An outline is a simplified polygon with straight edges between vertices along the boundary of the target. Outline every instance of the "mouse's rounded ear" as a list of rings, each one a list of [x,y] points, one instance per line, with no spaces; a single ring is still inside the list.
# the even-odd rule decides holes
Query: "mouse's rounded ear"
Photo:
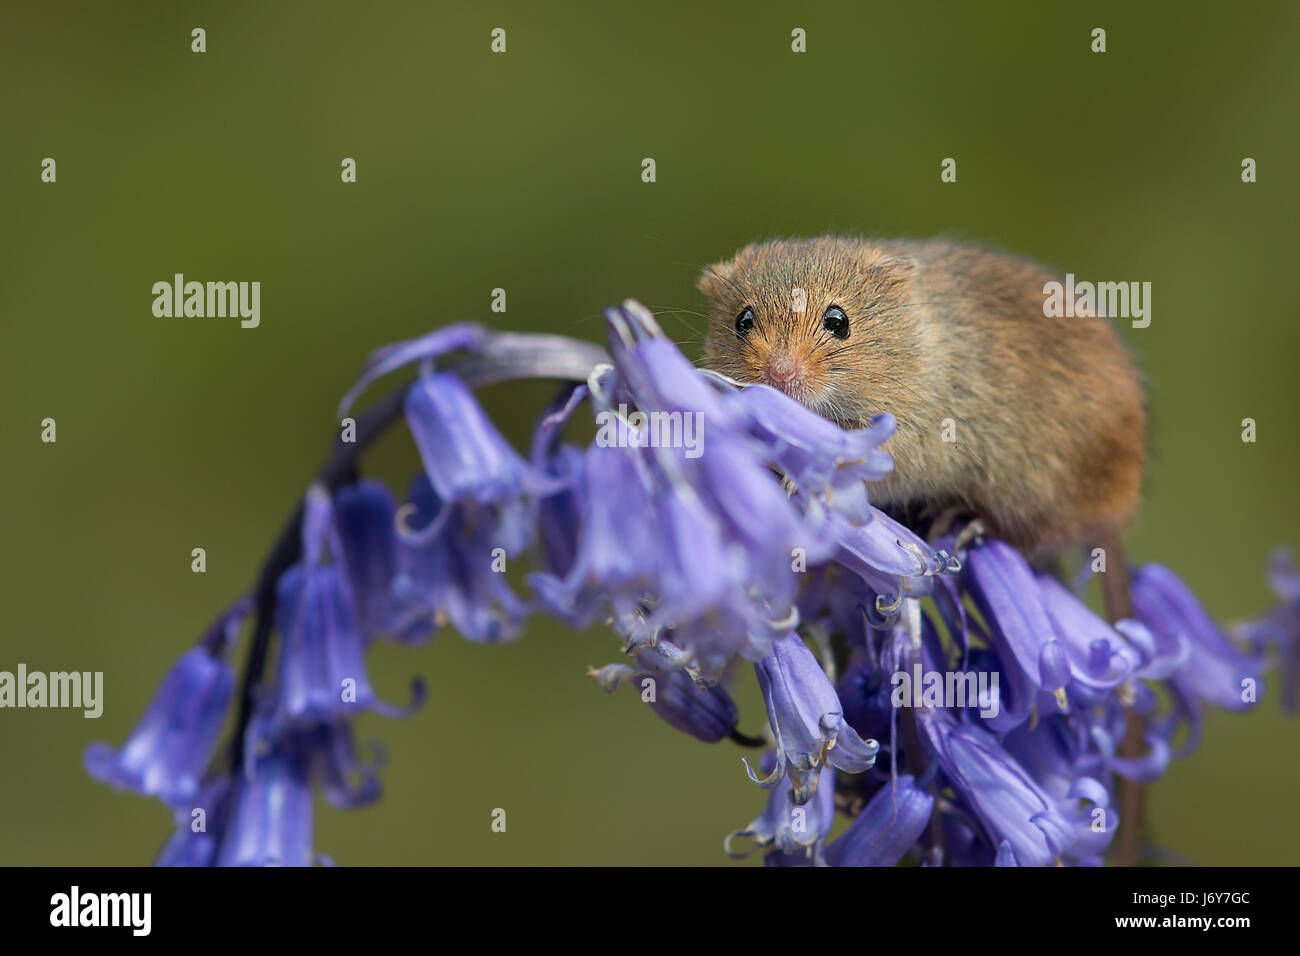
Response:
[[[920,267],[920,261],[910,256],[902,255],[887,255],[875,259],[866,264],[865,271],[868,278],[873,284],[887,288],[907,281]]]
[[[890,255],[877,260],[871,264],[872,268],[880,269],[883,273],[887,273],[902,278],[916,270],[919,266],[919,260],[913,257],[905,255]]]
[[[734,272],[734,264],[730,262],[721,262],[705,267],[696,281],[696,286],[707,298],[714,300],[722,296],[726,290]]]

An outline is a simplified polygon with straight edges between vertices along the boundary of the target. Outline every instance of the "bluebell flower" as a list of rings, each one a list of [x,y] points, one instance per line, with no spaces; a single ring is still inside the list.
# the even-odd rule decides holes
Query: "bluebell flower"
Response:
[[[863,481],[879,481],[888,476],[893,466],[892,456],[880,447],[897,429],[893,416],[883,413],[872,418],[867,427],[847,431],[818,415],[780,391],[765,385],[751,383],[736,393],[735,403],[745,412],[745,427],[748,433],[762,444],[774,465],[798,487],[837,508],[842,497],[850,496],[856,504]],[[848,516],[855,516],[854,509],[848,509]]]
[[[500,544],[511,556],[519,553],[532,540],[532,515],[525,496],[549,495],[562,489],[563,483],[537,471],[512,448],[491,422],[465,383],[453,373],[423,374],[406,393],[405,406],[408,424],[441,510],[425,527],[404,535],[414,543],[422,543],[437,537],[442,525],[459,508],[468,509],[471,521],[479,508],[489,510]]]
[[[1022,866],[1042,866],[1058,860],[1078,839],[1075,823],[989,732],[977,727],[958,723],[946,711],[925,709],[918,716],[916,723],[924,744],[939,763],[945,778],[984,828],[999,845],[1004,839],[1010,843],[1017,863]]]
[[[791,634],[774,644],[770,655],[754,665],[764,697],[769,723],[776,740],[776,754],[773,770],[763,778],[757,777],[746,759],[746,767],[751,779],[766,789],[774,789],[783,777],[788,777],[792,785],[792,800],[801,806],[815,794],[821,769],[827,764],[847,773],[860,773],[873,767],[879,745],[873,740],[863,740],[843,718],[843,709],[835,690],[817,660],[797,635]]]
[[[518,541],[511,537],[518,531],[499,524],[490,509],[475,512],[441,503],[425,474],[419,474],[411,483],[407,508],[410,520],[424,522],[440,511],[445,516],[439,534],[427,540],[400,539],[398,547],[398,571],[393,590],[406,605],[426,609],[439,627],[448,622],[465,638],[476,643],[497,643],[518,637],[531,606],[511,590],[504,571]]]
[[[313,793],[307,767],[291,747],[284,747],[256,759],[245,775],[233,787],[215,862],[217,866],[308,866],[318,861],[313,849]]]
[[[754,552],[736,540],[724,520],[687,484],[656,480],[654,466],[642,449],[594,446],[586,452],[576,557],[564,579],[538,573],[528,579],[542,604],[579,628],[608,613],[621,623],[645,610],[651,631],[672,630],[674,641],[692,654],[695,669],[713,677],[738,653],[755,659],[766,652],[774,638],[789,629],[796,578],[787,551]],[[769,572],[765,577],[759,562],[765,563]]]
[[[741,859],[758,849],[783,856],[778,861],[783,865],[795,865],[807,862],[824,864],[822,851],[835,819],[835,771],[824,765],[818,772],[820,776],[814,787],[816,795],[803,805],[795,804],[791,780],[783,777],[768,795],[762,813],[744,829],[729,834],[724,840],[724,852],[734,858]],[[760,767],[765,773],[774,772],[777,760],[776,753],[769,751],[763,755]],[[747,839],[754,845],[746,850],[732,844],[736,839]]]
[[[1138,654],[1118,631],[1095,614],[1077,597],[1055,579],[1040,574],[1037,578],[1039,594],[1065,657],[1070,680],[1094,688],[1112,688],[1127,680],[1139,666]]]
[[[1158,724],[1149,724],[1144,736],[1145,752],[1134,756],[1122,756],[1120,746],[1125,734],[1125,711],[1118,699],[1108,698],[1096,706],[1074,715],[1076,733],[1086,737],[1088,746],[1076,757],[1076,769],[1099,778],[1111,773],[1145,783],[1153,782],[1165,774],[1173,754],[1170,729]],[[1151,716],[1154,699],[1144,705],[1132,708],[1144,716]]]
[[[303,505],[302,538],[303,560],[288,569],[278,581],[275,621],[282,640],[272,716],[266,725],[272,738],[279,733],[281,724],[328,722],[369,709],[394,717],[408,716],[423,700],[423,683],[416,678],[412,683],[412,701],[405,707],[395,707],[380,700],[372,690],[364,659],[365,648],[348,580],[337,564],[322,561],[328,544],[337,555],[343,551],[334,523],[330,495],[322,486],[312,486]],[[249,744],[261,744],[250,737]]]
[[[314,785],[331,805],[340,808],[353,808],[367,805],[377,800],[381,793],[379,773],[385,758],[382,750],[374,742],[369,745],[370,754],[363,756],[356,749],[351,721],[337,720],[294,730],[289,742]]]
[[[1283,707],[1293,713],[1300,705],[1300,572],[1297,568],[1294,553],[1285,547],[1274,550],[1269,561],[1269,581],[1278,599],[1278,604],[1258,620],[1248,622],[1240,628],[1244,637],[1253,643],[1256,653],[1262,655],[1271,650],[1280,660]]]
[[[1003,739],[1007,751],[1057,805],[1065,819],[1073,821],[1076,839],[1064,855],[1073,861],[1089,865],[1098,865],[1118,826],[1118,815],[1112,807],[1113,794],[1103,781],[1110,776],[1092,777],[1083,771],[1090,765],[1084,758],[1088,740],[1071,727],[1069,718],[1062,715],[1050,715],[1032,730],[1024,725]]]
[[[398,567],[398,543],[396,531],[397,506],[394,496],[381,481],[363,480],[339,489],[334,495],[334,514],[340,546],[339,562],[343,568],[356,609],[358,626],[366,643],[378,636],[385,636],[403,644],[419,644],[431,637],[435,629],[430,611],[400,599],[394,588]]]
[[[748,566],[757,594],[778,610],[787,609],[798,578],[792,569],[796,553],[802,553],[804,566],[823,563],[836,553],[828,524],[799,498],[791,496],[774,477],[766,450],[742,435],[710,430],[706,451],[698,460],[678,459],[671,461],[675,473],[665,475],[659,486],[676,498],[696,498],[717,520],[721,538],[734,553],[730,557],[734,563]]]
[[[572,486],[578,495],[576,551],[563,578],[545,572],[531,575],[528,582],[548,609],[576,627],[585,628],[605,612],[621,620],[637,614],[643,597],[652,589],[659,559],[654,545],[660,537],[653,492],[639,455],[625,448],[592,446],[584,454],[580,483]],[[637,541],[640,547],[628,546]]]
[[[1133,576],[1131,591],[1135,614],[1156,637],[1168,640],[1186,639],[1192,644],[1192,663],[1170,679],[1198,699],[1227,710],[1247,710],[1263,693],[1262,673],[1264,662],[1237,649],[1225,633],[1219,628],[1184,582],[1166,567],[1155,563],[1142,566]]]
[[[368,676],[364,658],[364,646],[337,567],[328,565],[309,570],[297,565],[286,572],[279,583],[277,625],[283,639],[278,678],[277,715],[287,720],[316,722],[373,709],[390,716],[406,716],[412,707],[396,708],[376,698]],[[415,703],[423,695],[419,680],[413,682]]]
[[[891,702],[894,689],[893,675],[908,670],[910,640],[901,624],[896,623],[884,629],[872,629],[861,645],[853,647],[837,686],[837,695],[848,723],[864,738],[886,741],[893,752],[898,710]]]
[[[922,615],[915,651],[901,623],[868,631],[863,641],[854,643],[839,689],[848,719],[860,733],[890,734],[890,764],[925,766],[894,736],[898,713],[888,706],[888,675],[918,662],[926,673],[996,673],[1000,678],[999,713],[990,719],[968,704],[964,711],[948,710],[953,703],[911,711],[905,719],[915,721],[926,751],[936,756],[941,782],[952,787],[957,799],[940,806],[945,844],[931,844],[922,857],[927,864],[944,859],[958,865],[990,865],[998,858],[1035,866],[1048,859],[1085,865],[1098,863],[1119,822],[1111,805],[1111,782],[1116,774],[1148,782],[1164,772],[1170,758],[1171,719],[1155,721],[1148,730],[1146,752],[1136,756],[1118,754],[1125,721],[1121,698],[1140,713],[1155,714],[1156,696],[1137,678],[1160,679],[1176,673],[1188,660],[1188,640],[1155,639],[1141,623],[1127,620],[1112,628],[1056,583],[1033,577],[1018,554],[989,552],[987,542],[972,551],[960,579],[964,591],[979,592],[980,618],[967,615],[952,578],[940,577],[934,595],[951,643],[943,650],[928,615]],[[980,807],[978,799],[1001,792],[1004,799]],[[1035,616],[1035,624],[1025,624],[1025,607]],[[1068,687],[1069,707],[1063,707],[1060,694]],[[923,849],[930,836],[919,836]]]
[[[581,504],[585,497],[585,458],[582,450],[566,443],[550,451],[539,448],[533,455],[534,466],[563,483],[563,490],[536,500],[536,522],[539,534],[542,569],[557,580],[567,577],[577,559],[581,521]]]
[[[175,831],[156,859],[157,866],[302,866],[329,861],[313,852],[313,792],[318,789],[334,807],[351,808],[369,804],[379,797],[379,758],[361,759],[355,748],[348,721],[287,728],[264,753],[252,757],[238,776],[222,771],[207,778],[192,801],[175,809]],[[266,727],[254,731],[259,739],[268,739]],[[265,715],[254,719],[265,724]]]
[[[935,607],[955,650],[961,657],[960,671],[987,675],[994,714],[984,713],[988,706],[968,706],[965,719],[999,735],[1033,719],[1041,694],[1037,673],[1031,677],[1019,664],[1004,642],[995,641],[979,615],[970,613],[966,607],[969,567],[963,564],[962,573],[956,577],[938,577],[932,594]],[[1059,700],[1055,699],[1048,706],[1059,707]]]
[[[611,335],[611,352],[616,358],[611,381],[603,387],[610,392],[627,391],[639,413],[697,415],[702,419],[700,455],[692,458],[685,448],[663,447],[643,449],[643,478],[655,498],[682,501],[686,507],[708,513],[716,544],[747,583],[751,603],[767,603],[771,618],[786,618],[797,579],[791,565],[797,551],[808,565],[827,560],[833,549],[821,517],[790,497],[770,471],[772,446],[757,439],[735,392],[719,393],[662,334],[647,313],[633,309],[610,314],[612,326],[624,321],[642,337],[633,347],[620,349],[618,335]],[[618,441],[629,444],[646,430],[618,421]],[[825,449],[830,470],[842,445]],[[809,414],[796,403],[787,403],[797,416]],[[790,427],[797,428],[804,418],[798,416]]]
[[[674,642],[694,655],[696,668],[709,677],[716,677],[737,654],[753,659],[765,654],[773,641],[790,626],[794,585],[793,575],[786,558],[777,579],[764,577],[758,560],[743,561],[735,541],[713,511],[684,489],[679,493],[661,493],[655,497],[655,513],[659,522],[658,565],[651,593],[649,621],[653,629],[664,627],[672,630]]]
[[[1047,691],[1059,691],[1069,678],[1068,659],[1056,639],[1056,634],[1033,572],[1019,552],[1000,540],[990,539],[968,551],[963,581],[988,627],[993,644],[1004,663],[1015,663],[1036,686]]]
[[[1137,656],[1137,663],[1131,676],[1149,680],[1165,680],[1181,672],[1191,662],[1194,647],[1186,635],[1172,631],[1165,631],[1157,636],[1140,621],[1135,619],[1127,619],[1116,622],[1114,629],[1123,636],[1128,646]],[[1131,681],[1130,686],[1136,687]]]
[[[868,507],[867,521],[856,525],[837,515],[832,517],[830,524],[838,549],[836,559],[840,565],[855,573],[878,595],[876,610],[888,613],[896,612],[903,599],[924,597],[931,592],[936,576],[954,572],[959,566],[947,553],[934,548],[923,539],[884,513]]]
[[[894,781],[883,784],[859,812],[848,829],[828,845],[825,852],[826,861],[832,866],[877,867],[894,866],[914,847],[929,825],[935,800],[911,775],[900,775]]]
[[[604,313],[609,332],[608,341],[615,377],[605,380],[612,391],[632,399],[641,411],[671,411],[704,414],[708,427],[729,430],[735,425],[737,412],[730,394],[714,387],[710,378],[700,372],[665,335],[650,311],[634,300],[626,300],[621,307],[606,309]]]
[[[945,802],[940,817],[941,846],[920,844],[924,849],[923,866],[976,867],[1002,866],[1019,866],[1009,840],[1003,840],[998,844],[992,844],[981,823],[960,804]]]
[[[207,867],[215,865],[222,835],[225,831],[231,803],[231,776],[226,772],[205,780],[189,804],[177,807],[174,813],[175,830],[157,857],[154,865],[162,867]]]
[[[691,678],[684,668],[673,663],[672,655],[662,654],[662,648],[641,647],[632,653],[636,664],[616,663],[589,672],[603,691],[611,693],[624,684],[630,682],[657,716],[674,728],[705,742],[715,743],[728,737],[736,727],[739,717],[737,708],[726,690],[720,685],[702,685]]]
[[[504,574],[508,561],[517,557],[533,542],[540,500],[569,492],[573,476],[552,474],[519,456],[494,426],[463,381],[454,374],[424,372],[406,393],[405,406],[408,424],[424,463],[424,474],[411,484],[409,503],[398,511],[399,535],[394,593],[407,607],[422,608],[432,615],[436,626],[448,621],[468,640],[491,644],[517,636],[531,607],[510,589]]]
[[[158,797],[165,803],[175,806],[189,802],[198,791],[200,780],[224,721],[234,683],[234,674],[227,657],[251,605],[243,598],[230,607],[214,622],[198,645],[183,655],[167,674],[141,720],[122,747],[116,750],[103,743],[92,743],[83,754],[86,771],[95,779],[141,795]]]

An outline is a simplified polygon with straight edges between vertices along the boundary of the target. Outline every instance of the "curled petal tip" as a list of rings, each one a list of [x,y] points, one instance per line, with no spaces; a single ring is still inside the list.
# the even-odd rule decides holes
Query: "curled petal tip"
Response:
[[[780,782],[785,772],[784,759],[778,759],[777,763],[770,774],[760,779],[755,772],[747,757],[741,757],[750,780],[762,788],[768,790],[774,789]]]

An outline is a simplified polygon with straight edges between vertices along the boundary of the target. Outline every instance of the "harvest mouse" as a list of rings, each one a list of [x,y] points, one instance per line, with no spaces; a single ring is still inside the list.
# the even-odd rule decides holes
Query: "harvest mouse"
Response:
[[[704,364],[740,382],[768,384],[846,428],[864,426],[876,412],[888,411],[898,420],[897,432],[882,446],[895,457],[892,475],[868,488],[874,505],[927,518],[963,514],[1031,556],[1046,556],[1069,544],[1110,544],[1137,509],[1145,455],[1143,387],[1131,358],[1106,318],[1090,315],[1051,319],[1044,314],[1045,284],[1060,277],[1027,259],[942,239],[885,241],[828,236],[756,243],[704,271],[698,283],[709,304]]]

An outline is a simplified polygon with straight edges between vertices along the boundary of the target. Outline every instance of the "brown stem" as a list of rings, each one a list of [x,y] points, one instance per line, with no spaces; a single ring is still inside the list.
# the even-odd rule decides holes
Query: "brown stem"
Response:
[[[1118,866],[1136,866],[1141,862],[1144,827],[1144,784],[1121,776],[1119,780],[1119,828],[1111,848],[1111,861]],[[1102,575],[1102,593],[1106,616],[1111,624],[1132,616],[1129,575],[1122,545],[1117,535],[1102,542],[1106,552],[1106,570]],[[1130,707],[1125,709],[1125,732],[1119,750],[1119,755],[1126,758],[1139,758],[1145,750],[1146,720]]]

